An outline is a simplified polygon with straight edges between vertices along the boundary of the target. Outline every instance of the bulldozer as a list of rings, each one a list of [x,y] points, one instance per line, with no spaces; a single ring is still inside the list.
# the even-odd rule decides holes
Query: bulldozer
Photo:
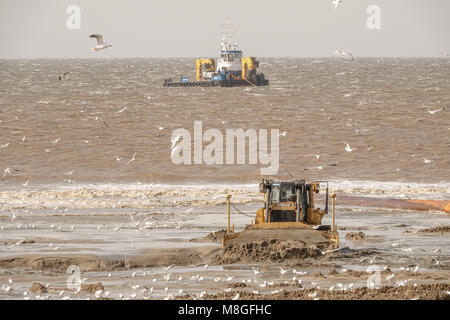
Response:
[[[329,203],[328,182],[307,182],[303,180],[298,180],[286,182],[279,182],[263,179],[259,184],[259,190],[264,196],[264,206],[256,211],[255,217],[251,224],[246,226],[243,232],[235,232],[230,222],[230,203],[231,195],[227,195],[227,212],[228,216],[227,231],[222,241],[223,247],[248,242],[277,240],[282,241],[290,240],[303,242],[307,246],[323,249],[336,249],[339,245],[339,239],[335,223],[335,194],[331,194],[332,202],[332,225],[322,225],[322,218],[329,212]],[[320,183],[326,183],[324,209],[315,208],[314,196],[320,192]]]

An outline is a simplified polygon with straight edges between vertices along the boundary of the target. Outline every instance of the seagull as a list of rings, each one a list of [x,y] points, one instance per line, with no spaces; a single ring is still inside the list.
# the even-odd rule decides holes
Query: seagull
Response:
[[[260,274],[260,270],[254,267],[252,267],[253,270],[255,275]]]
[[[91,38],[95,38],[97,41],[97,46],[94,48],[93,49],[94,52],[97,52],[101,50],[105,49],[109,47],[111,47],[113,46],[105,42],[103,42],[103,36],[100,34],[94,34],[90,35]]]
[[[443,108],[435,110],[428,110],[428,113],[432,115],[436,114],[436,113],[447,109],[444,107]]]
[[[132,158],[133,159],[131,159],[125,164],[127,165],[134,161],[135,160],[136,152],[135,152]]]
[[[10,249],[21,244],[22,243],[27,239],[25,238],[23,238],[23,239],[19,241],[8,247],[8,249]]]
[[[11,170],[10,168],[6,168],[4,171],[3,175],[0,179],[0,181],[4,179],[6,176],[6,175],[11,174],[12,174]]]
[[[175,266],[175,264],[171,264],[173,265],[170,265],[166,267],[165,268],[166,272],[167,271],[173,267]]]
[[[280,268],[280,274],[283,275],[288,271],[289,271],[289,269],[285,270],[281,267]]]
[[[345,146],[346,144],[345,150],[348,152],[352,152],[353,150],[349,145],[348,143],[344,141]]]
[[[103,120],[99,117],[96,117],[95,120],[98,121],[102,121],[107,128],[110,128],[108,124]]]
[[[316,247],[314,247],[322,253],[322,255],[326,255],[324,254],[335,252],[339,250],[339,248],[337,249],[335,249],[323,251],[319,248]],[[346,272],[346,270],[347,269],[343,269],[344,271],[342,272]]]
[[[61,81],[65,79],[65,77],[70,73],[68,72],[62,72],[64,73],[60,74],[58,78],[60,82]]]
[[[335,51],[334,54],[342,57],[349,56],[350,56],[351,60],[354,60],[354,56],[350,53],[345,52],[339,49]]]
[[[240,296],[239,292],[237,295],[232,298],[232,300],[238,300]]]
[[[102,296],[103,290],[99,290],[97,291],[96,291],[94,295],[96,296],[94,297],[100,298],[101,294]]]
[[[431,160],[424,158],[424,163],[428,164],[432,162]]]
[[[127,109],[127,107],[124,107],[124,108],[117,112],[117,113],[121,113]]]
[[[278,289],[280,290],[275,290],[271,291],[271,294],[276,294],[282,292],[283,289]]]
[[[63,137],[60,137],[55,140],[51,142],[53,143],[51,144],[55,144],[58,143],[61,139]]]
[[[342,0],[335,0],[333,2],[332,0],[332,4],[334,5],[335,10],[343,3]]]
[[[447,52],[441,52],[441,55],[446,56],[450,56],[450,54]]]

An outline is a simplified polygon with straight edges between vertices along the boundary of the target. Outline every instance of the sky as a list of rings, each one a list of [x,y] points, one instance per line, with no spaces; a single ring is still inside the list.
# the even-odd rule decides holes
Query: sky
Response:
[[[438,57],[443,52],[450,52],[450,0],[343,0],[342,6],[335,10],[331,0],[279,0],[275,1],[257,0],[182,0],[21,0],[0,0],[0,58],[112,58],[135,57],[217,57],[219,50],[219,42],[225,29],[224,25],[228,16],[233,20],[234,37],[246,56],[267,57],[331,57],[338,48],[360,57]],[[380,29],[369,29],[366,24],[370,16],[366,11],[372,4],[380,9]],[[72,17],[66,10],[71,4],[80,8],[80,29],[67,28],[67,20]],[[88,36],[100,32],[113,47],[99,52],[92,52],[96,42]]]

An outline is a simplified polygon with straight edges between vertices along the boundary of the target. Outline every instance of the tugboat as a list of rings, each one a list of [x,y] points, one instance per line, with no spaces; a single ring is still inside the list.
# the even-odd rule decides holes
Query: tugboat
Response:
[[[196,77],[195,81],[191,81],[188,77],[181,76],[179,82],[173,82],[172,79],[165,79],[163,86],[166,87],[213,87],[217,86],[222,87],[249,86],[266,86],[270,83],[265,77],[263,73],[257,73],[257,69],[259,64],[255,57],[243,57],[243,52],[238,48],[238,44],[229,35],[221,39],[221,52],[216,65],[216,61],[212,58],[206,58],[196,59]],[[230,26],[230,20],[227,25]]]

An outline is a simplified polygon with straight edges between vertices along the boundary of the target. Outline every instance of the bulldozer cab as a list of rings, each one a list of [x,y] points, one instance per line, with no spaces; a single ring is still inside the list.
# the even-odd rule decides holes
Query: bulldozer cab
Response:
[[[320,225],[323,215],[328,213],[328,187],[326,188],[325,209],[321,210],[314,207],[314,194],[320,192],[320,184],[317,182],[306,183],[305,180],[300,180],[288,182],[275,182],[271,180],[262,180],[259,185],[261,193],[264,193],[264,208],[259,209],[254,223],[275,222],[294,222],[315,225]]]

